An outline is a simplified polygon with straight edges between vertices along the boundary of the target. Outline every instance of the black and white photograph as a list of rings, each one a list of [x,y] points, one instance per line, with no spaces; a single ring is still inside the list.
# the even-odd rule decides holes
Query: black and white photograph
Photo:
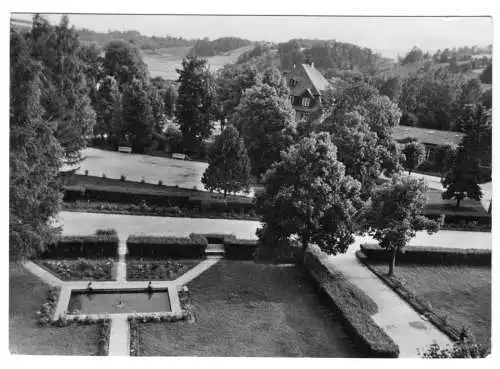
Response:
[[[150,14],[146,6],[140,13],[64,12],[53,7],[51,12],[10,12],[9,77],[9,189],[8,277],[8,351],[11,356],[39,355],[70,356],[171,357],[362,358],[473,358],[486,363],[492,357],[492,264],[493,15],[414,15],[326,14],[223,14]]]

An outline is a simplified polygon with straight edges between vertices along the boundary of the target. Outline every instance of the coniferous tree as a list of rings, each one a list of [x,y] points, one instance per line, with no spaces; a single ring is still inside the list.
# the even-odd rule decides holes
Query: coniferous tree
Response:
[[[81,160],[80,150],[86,146],[87,140],[90,136],[95,122],[95,113],[91,106],[91,101],[88,95],[88,87],[85,75],[86,64],[79,56],[80,44],[76,30],[69,26],[69,20],[67,16],[63,16],[59,25],[53,27],[41,15],[35,15],[33,19],[33,26],[28,35],[28,41],[31,47],[31,54],[33,59],[38,61],[43,65],[44,77],[44,87],[42,91],[41,101],[44,109],[44,119],[56,124],[55,134],[65,152],[65,162],[72,164]]]
[[[250,179],[250,164],[247,152],[243,141],[240,137],[238,132],[233,126],[228,125],[217,138],[213,147],[209,155],[209,165],[205,171],[202,178],[202,182],[209,191],[220,190],[224,192],[224,198],[230,192],[237,192],[243,190],[248,190]]]
[[[57,230],[49,223],[58,210],[61,198],[60,187],[57,177],[63,154],[63,150],[54,136],[54,125],[44,119],[44,111],[41,103],[42,89],[42,64],[31,59],[29,46],[23,36],[11,30],[10,47],[10,149],[9,250],[10,260],[17,260],[35,256],[44,249],[45,245],[52,240]]]

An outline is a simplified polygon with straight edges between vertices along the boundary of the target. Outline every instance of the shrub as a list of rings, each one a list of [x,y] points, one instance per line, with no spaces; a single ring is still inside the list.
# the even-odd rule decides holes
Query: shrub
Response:
[[[42,326],[46,326],[52,324],[52,320],[57,304],[59,293],[58,289],[54,288],[48,290],[45,302],[41,305],[40,310],[36,311],[36,316],[38,325]]]
[[[207,243],[212,244],[221,244],[225,243],[225,240],[235,240],[236,238],[233,234],[229,234],[209,233],[202,234],[196,233],[192,233],[188,236],[191,238],[202,238],[206,239]]]
[[[99,236],[102,235],[114,236],[113,235],[117,236],[117,232],[116,229],[99,229],[97,230],[96,230],[95,234]]]
[[[120,181],[124,182],[125,180],[126,182],[126,176],[122,174],[120,177]]]
[[[153,260],[149,261],[131,260],[127,262],[127,280],[175,280],[198,263],[197,260],[182,261],[168,260],[160,260],[162,261]]]
[[[309,248],[306,253],[304,260],[304,266],[318,286],[321,292],[325,295],[342,317],[345,325],[354,335],[363,347],[372,355],[376,357],[399,357],[399,348],[385,332],[382,328],[375,324],[370,315],[374,314],[377,310],[377,306],[374,301],[370,298],[361,290],[351,283],[340,273],[325,263],[326,255],[317,248]]]
[[[103,173],[102,176],[103,179],[106,179],[107,177],[105,173]]]
[[[119,238],[116,234],[100,235],[93,235],[61,236],[55,243],[49,244],[46,250],[42,253],[42,257],[47,258],[70,257],[68,258],[79,257],[95,257],[104,258],[116,256],[119,242]]]
[[[144,175],[141,179],[140,183],[143,184],[145,183],[145,179]]]
[[[166,257],[189,258],[201,258],[204,256],[207,245],[206,239],[200,238],[183,238],[158,236],[136,235],[130,235],[127,240],[128,254],[130,256],[141,257]]]
[[[85,170],[85,175],[88,176],[89,174],[89,170]]]
[[[158,186],[163,186],[163,182],[164,181],[160,180],[159,179]]]
[[[452,265],[456,264],[469,265],[478,265],[491,266],[491,250],[481,249],[462,249],[431,247],[416,247],[408,246],[403,252],[399,252],[397,256],[397,260],[402,263],[433,264],[445,264]],[[365,244],[360,246],[362,251],[370,261],[379,261],[384,262],[388,260],[389,255],[387,251],[376,244]]]

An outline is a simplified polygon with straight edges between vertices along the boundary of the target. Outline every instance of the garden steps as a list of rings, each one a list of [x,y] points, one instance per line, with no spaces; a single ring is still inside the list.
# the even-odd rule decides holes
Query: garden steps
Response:
[[[205,251],[205,255],[208,257],[217,256],[224,256],[225,252],[224,244],[208,244],[208,245]]]

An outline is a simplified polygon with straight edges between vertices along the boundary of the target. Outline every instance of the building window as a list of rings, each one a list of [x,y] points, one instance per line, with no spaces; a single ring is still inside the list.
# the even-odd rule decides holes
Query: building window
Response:
[[[310,120],[310,113],[306,112],[305,112],[302,117],[303,120],[306,121],[306,122]]]
[[[290,96],[289,98],[290,100],[290,102],[293,106],[294,102],[294,96]]]
[[[310,103],[310,99],[308,98],[302,98],[302,106],[307,107],[309,107]]]
[[[290,87],[294,88],[293,87],[297,84],[297,81],[292,78],[291,78],[289,82]]]

